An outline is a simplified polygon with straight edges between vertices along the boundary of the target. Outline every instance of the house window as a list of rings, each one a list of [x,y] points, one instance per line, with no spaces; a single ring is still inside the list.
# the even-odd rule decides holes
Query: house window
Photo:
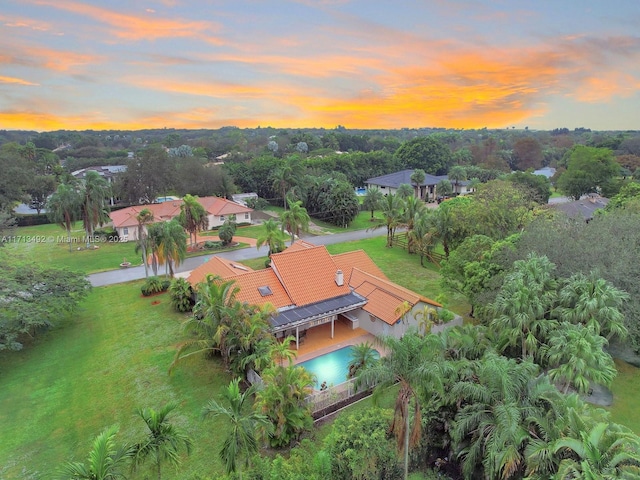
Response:
[[[224,221],[225,219],[224,215],[222,215],[218,218],[220,218],[220,221]]]
[[[128,235],[129,231],[128,233],[128,227],[124,227],[123,230],[123,235]]]
[[[245,213],[245,220],[248,220],[249,218],[249,213]]]

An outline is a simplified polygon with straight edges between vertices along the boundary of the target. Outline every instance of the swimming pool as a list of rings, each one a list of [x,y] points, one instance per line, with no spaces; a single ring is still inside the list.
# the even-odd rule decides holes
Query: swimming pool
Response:
[[[348,346],[301,363],[298,365],[303,367],[316,376],[316,383],[315,388],[318,390],[324,381],[327,386],[334,386],[347,381],[348,368],[348,364],[351,359],[351,354],[352,346]]]
[[[360,188],[356,188],[356,195],[361,196],[362,196],[366,195],[367,191],[366,188],[358,187]]]

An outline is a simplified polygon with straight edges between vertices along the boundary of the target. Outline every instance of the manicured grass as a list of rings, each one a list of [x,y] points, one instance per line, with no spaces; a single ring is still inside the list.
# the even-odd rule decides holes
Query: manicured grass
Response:
[[[0,445],[0,478],[32,478],[27,475],[39,472],[48,478],[66,460],[85,461],[93,438],[104,428],[115,423],[120,425],[119,441],[134,441],[144,433],[143,423],[134,413],[136,407],[151,407],[157,409],[172,399],[181,403],[174,421],[190,433],[196,443],[190,458],[186,459],[179,474],[167,467],[163,472],[163,479],[185,479],[197,474],[210,476],[223,471],[217,455],[227,429],[221,421],[200,418],[201,407],[211,398],[217,395],[231,378],[221,369],[217,360],[206,360],[201,356],[194,356],[177,367],[171,376],[166,372],[175,352],[175,345],[183,336],[180,325],[184,317],[172,311],[167,294],[145,298],[140,296],[141,281],[95,289],[75,314],[38,339],[37,343],[20,352],[7,352],[0,354],[0,419],[3,429]],[[145,467],[133,479],[149,478],[150,471]]]
[[[125,258],[134,265],[141,264],[140,256],[135,253],[135,242],[97,242],[98,249],[86,249],[83,240],[85,234],[80,222],[77,222],[72,229],[71,236],[73,240],[72,248],[70,252],[66,231],[56,225],[43,225],[28,227],[20,227],[15,231],[16,241],[4,245],[20,257],[50,266],[65,267],[85,273],[92,273],[107,270],[117,269]]]
[[[425,260],[425,267],[421,267],[419,255],[409,255],[406,250],[398,247],[387,248],[383,237],[369,239],[326,246],[328,251],[333,254],[359,249],[364,250],[384,273],[394,282],[411,290],[434,300],[443,292],[439,282],[440,277],[438,267]],[[470,306],[464,297],[460,295],[447,293],[447,307],[456,313],[464,316],[469,312]]]
[[[620,360],[615,360],[618,374],[611,387],[614,397],[614,401],[612,407],[608,409],[611,413],[611,418],[614,422],[622,424],[628,427],[640,436],[640,417],[638,414],[638,400],[640,397],[640,369]]]

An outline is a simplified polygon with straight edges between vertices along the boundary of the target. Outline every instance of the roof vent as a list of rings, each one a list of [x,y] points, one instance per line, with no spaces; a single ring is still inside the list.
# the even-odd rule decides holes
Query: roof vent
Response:
[[[268,296],[273,294],[272,291],[268,285],[266,286],[262,286],[258,287],[259,293],[260,293],[262,297]]]
[[[337,270],[335,276],[335,283],[339,286],[343,286],[344,284],[344,278],[343,273],[341,270]]]

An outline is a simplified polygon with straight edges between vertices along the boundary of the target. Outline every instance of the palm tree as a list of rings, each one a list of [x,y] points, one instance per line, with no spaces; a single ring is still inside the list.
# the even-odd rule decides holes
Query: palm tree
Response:
[[[144,226],[154,221],[154,215],[149,209],[145,208],[136,216],[137,224],[138,242],[136,248],[136,253],[141,252],[144,266],[145,268],[145,277],[148,277],[148,253],[150,245],[148,232],[146,230]]]
[[[189,232],[190,245],[196,244],[197,239],[197,232],[208,229],[208,221],[207,212],[204,207],[200,204],[197,197],[188,194],[183,198],[183,202],[180,207],[179,222],[182,227]]]
[[[177,220],[174,219],[170,221],[161,223],[160,237],[155,239],[155,243],[157,247],[158,260],[160,264],[165,264],[165,268],[168,268],[170,277],[174,277],[174,266],[178,266],[186,256],[186,234],[183,228]]]
[[[283,206],[286,211],[288,202],[287,193],[291,187],[295,185],[296,179],[300,177],[300,164],[293,160],[286,160],[284,164],[277,168],[271,175],[273,189],[278,192],[283,201]]]
[[[230,423],[231,429],[225,429],[229,432],[219,453],[220,457],[224,463],[227,474],[240,470],[238,464],[241,457],[245,457],[245,465],[249,464],[250,456],[258,452],[258,437],[256,433],[264,430],[268,431],[272,424],[266,416],[248,409],[250,400],[256,391],[252,385],[244,393],[240,393],[239,378],[231,381],[227,388],[222,393],[223,404],[211,399],[203,409],[203,416],[223,417]]]
[[[420,220],[421,216],[426,215],[427,210],[424,203],[415,196],[407,197],[404,203],[404,207],[402,225],[407,228],[408,250],[409,253],[414,253],[416,249],[415,243],[413,241],[413,237],[411,234],[414,230],[416,221]]]
[[[78,220],[80,216],[80,209],[81,197],[75,185],[62,183],[58,187],[55,193],[52,194],[47,203],[47,214],[50,220],[54,222],[66,230],[69,244],[69,251],[71,251],[72,240],[71,239],[71,228],[74,222]]]
[[[82,190],[81,211],[81,217],[87,238],[86,243],[87,248],[89,248],[94,229],[97,225],[102,225],[109,220],[108,207],[108,200],[110,196],[110,187],[106,180],[94,171],[87,171],[84,181],[84,185]]]
[[[311,374],[302,367],[290,365],[286,366],[277,365],[264,371],[262,375],[265,387],[257,392],[254,408],[259,412],[267,416],[273,426],[273,430],[268,439],[272,447],[282,447],[290,445],[305,430],[311,428],[313,421],[311,415],[311,405],[306,402],[306,398],[312,391],[315,380]]]
[[[291,233],[291,245],[295,241],[295,237],[300,235],[300,231],[308,232],[310,219],[306,209],[302,205],[301,201],[294,202],[287,200],[290,209],[280,214],[281,228],[283,232],[286,230]]]
[[[487,354],[481,359],[470,363],[465,378],[453,385],[450,392],[451,401],[463,405],[456,414],[451,433],[454,449],[458,451],[458,457],[462,459],[462,470],[465,478],[476,478],[480,469],[485,469],[482,478],[494,478],[511,479],[522,473],[525,467],[525,457],[524,452],[530,439],[529,418],[541,415],[550,407],[550,403],[541,401],[555,388],[542,376],[536,378],[538,366],[529,361],[520,363],[492,352]]]
[[[421,311],[417,311],[414,315],[414,319],[418,322],[418,326],[419,332],[421,331],[423,336],[429,334],[433,325],[435,325],[438,321],[438,310],[434,307],[430,305],[426,304]]]
[[[615,335],[621,338],[626,337],[627,331],[624,325],[624,317],[620,310],[622,303],[629,299],[629,295],[615,287],[607,281],[598,277],[594,271],[587,276],[579,272],[572,276],[559,291],[559,301],[560,305],[556,313],[560,319],[576,324],[582,324],[592,329],[596,335],[602,335],[609,339]]]
[[[279,225],[275,220],[270,218],[263,223],[264,231],[256,240],[256,245],[258,249],[264,245],[268,245],[268,254],[269,258],[272,254],[282,252],[285,247],[284,237]]]
[[[356,385],[375,385],[374,395],[378,395],[383,391],[399,383],[399,389],[395,404],[394,418],[390,429],[396,436],[399,453],[404,454],[404,479],[408,478],[408,461],[409,449],[414,447],[418,442],[421,436],[421,414],[419,389],[428,390],[432,393],[442,391],[443,365],[438,362],[428,362],[433,353],[429,351],[433,346],[419,336],[408,333],[399,339],[389,336],[380,337],[378,341],[389,353],[378,362],[360,371],[357,377]],[[411,415],[410,407],[413,402],[413,415]]]
[[[148,429],[148,433],[144,440],[133,447],[133,463],[135,468],[151,456],[157,469],[157,479],[161,480],[161,464],[164,459],[177,468],[180,464],[179,450],[182,445],[189,455],[192,445],[192,441],[190,437],[182,432],[174,425],[169,422],[169,415],[178,407],[177,403],[169,402],[158,411],[150,408],[138,408],[136,412],[145,423]]]
[[[505,277],[503,285],[492,306],[493,312],[497,315],[491,323],[496,331],[501,332],[504,348],[511,346],[519,346],[521,350],[521,359],[525,359],[531,355],[536,355],[540,346],[546,338],[546,334],[556,323],[548,318],[555,299],[556,282],[553,276],[555,265],[550,262],[547,257],[541,257],[531,254],[527,259],[514,262],[514,271]]]
[[[411,174],[410,179],[415,189],[415,194],[416,198],[422,200],[422,196],[421,194],[420,187],[425,180],[426,174],[424,170],[420,169],[417,169]]]
[[[372,344],[368,342],[363,342],[352,347],[350,355],[351,357],[348,366],[348,378],[355,378],[361,370],[369,367],[379,360],[379,353],[374,349]]]
[[[133,452],[130,446],[118,446],[115,441],[115,437],[119,429],[117,424],[106,429],[97,436],[94,441],[86,463],[72,462],[67,463],[60,471],[60,478],[70,480],[114,480],[120,478],[126,478],[122,472],[126,463],[131,457]]]
[[[548,362],[550,380],[563,383],[562,391],[566,394],[572,385],[579,394],[586,394],[592,382],[609,386],[618,372],[611,356],[603,350],[608,342],[604,337],[595,334],[591,329],[580,324],[574,325],[563,321],[558,328],[551,334],[543,354]]]
[[[555,444],[554,453],[562,453],[569,456],[560,462],[557,478],[609,479],[630,478],[640,478],[640,445],[636,437],[625,428],[608,422],[598,422],[590,430],[580,432],[579,438],[560,438]]]
[[[412,196],[414,196],[414,191],[413,187],[409,184],[404,183],[399,185],[395,193],[396,196],[404,200]]]
[[[231,321],[239,303],[236,299],[239,289],[233,280],[224,281],[218,276],[209,275],[204,282],[199,283],[196,288],[197,296],[197,301],[193,309],[193,314],[183,325],[183,330],[190,334],[190,338],[179,346],[169,370],[171,371],[180,360],[195,354],[204,352],[210,356],[216,351],[221,351],[220,340],[224,340],[223,332],[227,331],[227,326]]]
[[[467,176],[466,171],[464,167],[457,165],[459,166],[454,166],[449,170],[448,175],[448,179],[453,182],[454,188],[454,192],[459,194],[459,182],[467,180]]]
[[[382,202],[384,198],[384,196],[380,189],[376,188],[368,188],[363,200],[362,204],[364,209],[371,212],[371,221],[374,221],[374,212],[379,209]]]
[[[387,247],[393,247],[393,239],[396,229],[401,223],[404,202],[397,196],[389,193],[384,199],[381,207],[383,219],[376,222],[374,226],[370,227],[370,230],[374,230],[383,226],[385,226],[387,230]]]

